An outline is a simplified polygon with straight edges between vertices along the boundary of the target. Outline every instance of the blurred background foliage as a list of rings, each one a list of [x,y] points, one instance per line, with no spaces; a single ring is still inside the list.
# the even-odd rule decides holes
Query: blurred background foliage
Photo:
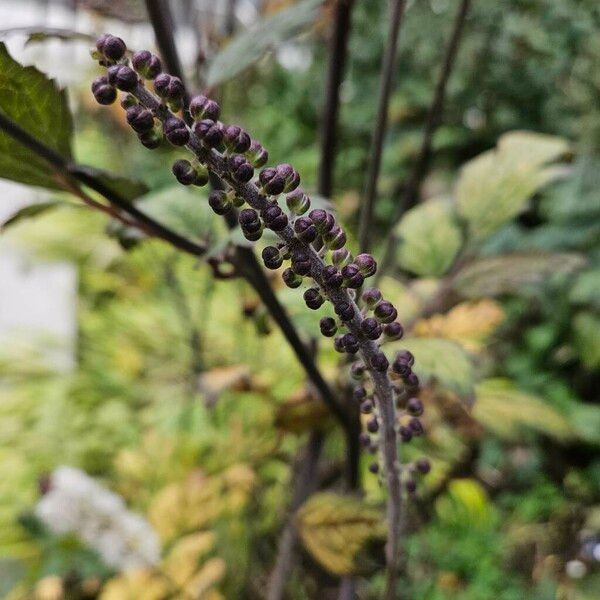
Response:
[[[588,548],[600,548],[600,376],[600,43],[600,7],[592,0],[519,0],[509,4],[474,0],[449,88],[443,122],[434,139],[434,164],[423,186],[423,201],[394,225],[397,200],[416,154],[456,1],[411,2],[401,36],[398,78],[392,100],[377,215],[378,239],[395,230],[395,267],[379,282],[407,327],[407,337],[389,347],[411,349],[424,390],[426,436],[403,451],[409,459],[427,454],[434,466],[408,508],[406,553],[402,576],[403,599],[551,599],[593,600],[600,586],[599,560]],[[350,501],[340,496],[343,440],[306,384],[292,353],[245,282],[214,280],[208,266],[116,226],[56,193],[54,209],[4,228],[6,237],[41,259],[69,261],[78,271],[76,367],[57,374],[30,348],[16,343],[0,348],[0,593],[12,599],[31,598],[249,598],[261,597],[275,557],[276,541],[288,511],[292,459],[315,424],[328,433],[319,478],[321,490],[301,509],[296,522],[303,543],[302,564],[290,582],[290,598],[327,598],[339,574],[357,574],[361,598],[377,598],[382,588],[379,508],[385,492],[363,464],[364,499]],[[316,179],[328,13],[325,9],[315,18],[300,15],[298,28],[278,29],[247,67],[223,76],[217,91],[228,119],[245,126],[269,148],[272,162],[293,162],[310,190]],[[79,542],[42,533],[31,519],[41,477],[63,463],[79,467],[122,495],[131,508],[144,514],[160,536],[165,555],[157,572],[122,574],[110,572]],[[87,80],[69,89],[75,110],[74,155],[82,162],[142,180],[150,191],[136,201],[179,231],[209,240],[216,250],[228,242],[228,233],[206,208],[203,193],[174,188],[167,164],[175,154],[170,148],[151,153],[138,146],[118,110],[99,110],[91,103]],[[338,140],[339,154],[333,207],[354,233],[369,148],[386,26],[386,2],[367,0],[356,2]],[[207,61],[197,76],[211,80],[237,60],[228,45],[248,48],[246,39],[231,41],[215,24]],[[313,334],[325,309],[307,315],[300,296],[272,279],[302,335]],[[318,356],[325,375],[343,384],[345,372],[327,343]],[[264,2],[265,19],[278,10],[306,10],[289,2]]]

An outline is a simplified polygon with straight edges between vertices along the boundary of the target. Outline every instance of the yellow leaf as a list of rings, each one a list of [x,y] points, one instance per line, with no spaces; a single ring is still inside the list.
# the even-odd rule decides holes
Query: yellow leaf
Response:
[[[213,558],[205,562],[202,567],[185,586],[185,590],[192,599],[201,600],[205,600],[213,595],[211,588],[220,582],[224,577],[226,570],[226,565],[224,560],[220,558]]]
[[[501,437],[512,439],[519,439],[523,429],[532,429],[561,440],[569,439],[573,434],[572,428],[565,416],[549,405],[542,398],[519,391],[509,381],[500,379],[489,379],[481,382],[476,388],[477,400],[472,415],[483,425]]]
[[[518,131],[505,134],[499,140],[497,148],[481,154],[467,163],[462,169],[456,188],[456,197],[459,213],[467,220],[470,236],[476,239],[486,237],[521,211],[526,201],[541,187],[561,173],[555,169],[547,171],[544,165],[567,154],[569,150],[568,143],[563,139],[546,135]]]
[[[150,570],[136,570],[111,579],[105,584],[99,597],[99,600],[138,600],[143,597],[146,600],[164,600],[171,595],[171,590],[170,586],[165,578],[157,572]]]
[[[489,299],[483,299],[476,302],[463,302],[445,314],[437,314],[429,318],[418,321],[414,326],[413,333],[421,337],[443,337],[459,342],[468,350],[476,351],[480,348],[481,344],[500,324],[504,319],[505,314],[499,303]]]
[[[396,228],[396,233],[400,241],[397,252],[399,263],[406,269],[423,276],[442,276],[451,265],[462,244],[462,235],[454,214],[454,210],[451,204],[443,199],[434,199],[426,202],[408,211]]]
[[[201,562],[214,547],[215,541],[215,535],[211,532],[200,532],[185,536],[178,540],[163,563],[163,570],[177,585],[182,586],[186,584],[196,572]]]
[[[320,564],[331,572],[338,575],[358,573],[364,566],[359,559],[360,552],[365,549],[368,543],[386,536],[382,515],[380,511],[355,498],[331,493],[313,494],[299,510],[296,516],[296,521],[299,534],[305,547]]]
[[[448,486],[448,493],[437,500],[436,505],[436,511],[440,519],[448,523],[466,526],[485,526],[490,524],[492,515],[491,508],[485,490],[477,481],[470,479],[453,479]]]

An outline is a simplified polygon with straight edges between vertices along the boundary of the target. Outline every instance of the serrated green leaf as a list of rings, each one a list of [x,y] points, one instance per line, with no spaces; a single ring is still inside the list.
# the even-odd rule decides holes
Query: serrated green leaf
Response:
[[[60,90],[54,82],[34,67],[24,67],[10,56],[4,43],[0,43],[0,110],[24,129],[66,158],[71,158],[72,117],[69,109],[65,90]],[[0,130],[0,177],[26,184],[54,189],[63,189],[60,183],[47,163]]]
[[[539,397],[525,393],[515,388],[510,381],[501,379],[487,379],[476,386],[477,401],[473,410],[473,416],[485,426],[499,436],[508,439],[519,439],[523,429],[533,430],[560,440],[565,440],[573,437],[573,430],[567,418]]]
[[[287,8],[283,9],[259,22],[257,25],[235,37],[213,60],[210,65],[207,76],[207,85],[212,86],[222,83],[234,77],[263,57],[266,53],[276,48],[283,42],[296,36],[313,23],[317,15],[321,0],[305,0]]]
[[[317,493],[310,497],[299,510],[296,516],[296,524],[301,539],[305,547],[322,566],[332,573],[339,575],[364,573],[365,569],[364,561],[360,560],[361,552],[366,549],[370,542],[381,539],[385,536],[384,518],[381,512],[356,498],[330,493]]]
[[[552,136],[519,131],[506,134],[500,138],[496,149],[485,152],[467,163],[462,169],[456,188],[456,197],[459,214],[467,221],[470,238],[478,240],[489,235],[521,211],[526,201],[538,190],[549,182],[564,174],[564,169],[545,166],[550,162],[558,159],[568,153],[569,147],[565,140]]]
[[[542,283],[554,275],[565,274],[576,270],[585,264],[585,259],[580,255],[572,253],[519,253],[483,258],[469,264],[462,269],[454,278],[452,284],[455,290],[465,297],[470,298],[493,296],[521,291],[523,287]]]
[[[453,207],[447,202],[441,199],[429,201],[408,211],[398,225],[396,231],[400,241],[397,253],[398,261],[403,268],[422,276],[440,276],[451,266],[462,244],[461,232],[455,221]]]
[[[392,344],[395,351],[401,348],[409,350],[415,357],[415,363],[413,368],[421,380],[425,382],[432,381],[437,383],[442,387],[455,392],[460,395],[468,402],[472,401],[475,380],[475,376],[472,362],[465,350],[458,344],[450,340],[439,338],[406,338]]]

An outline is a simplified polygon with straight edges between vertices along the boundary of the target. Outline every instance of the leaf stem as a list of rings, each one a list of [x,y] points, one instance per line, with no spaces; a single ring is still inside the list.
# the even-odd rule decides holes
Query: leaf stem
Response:
[[[378,107],[375,127],[373,132],[369,164],[360,217],[359,230],[359,245],[361,252],[367,252],[370,246],[370,240],[374,208],[377,192],[385,134],[387,129],[389,100],[396,69],[398,40],[406,4],[406,0],[392,0],[389,29],[383,61]]]
[[[454,23],[450,39],[447,46],[441,70],[436,85],[433,98],[426,119],[420,149],[409,178],[404,189],[394,220],[394,224],[388,236],[380,265],[379,277],[390,267],[394,254],[394,250],[399,240],[394,228],[406,211],[415,206],[418,201],[420,187],[427,172],[432,156],[432,146],[434,134],[442,121],[447,84],[455,63],[467,15],[471,4],[471,0],[462,0],[460,5]]]

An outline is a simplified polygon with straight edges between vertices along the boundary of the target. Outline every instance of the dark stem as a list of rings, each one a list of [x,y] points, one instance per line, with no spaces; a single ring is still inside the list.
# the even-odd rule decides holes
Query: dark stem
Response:
[[[306,446],[298,454],[296,461],[296,473],[294,479],[294,489],[289,511],[289,516],[278,543],[276,562],[269,581],[267,595],[267,600],[280,600],[284,598],[285,590],[292,572],[295,561],[297,538],[297,533],[294,523],[294,517],[297,510],[316,488],[317,483],[316,470],[323,443],[323,434],[317,431],[313,431]]]
[[[144,213],[97,177],[90,168],[70,162],[52,148],[33,136],[0,111],[0,128],[17,141],[45,160],[54,170],[58,174],[71,181],[75,181],[92,189],[105,198],[110,204],[129,216],[134,218],[144,231],[164,240],[176,247],[192,255],[200,257],[206,253],[206,247],[202,244],[187,239],[174,232]],[[73,191],[66,186],[67,191]]]
[[[406,211],[415,206],[418,201],[420,187],[431,163],[433,137],[442,120],[447,84],[454,66],[471,0],[462,0],[455,19],[451,36],[445,54],[442,66],[425,123],[420,149],[409,178],[404,189],[394,220],[394,226]],[[384,274],[390,266],[399,240],[393,226],[386,242],[380,265],[378,277]]]
[[[384,139],[387,127],[389,99],[396,69],[398,40],[406,3],[406,0],[393,0],[390,17],[390,23],[385,51],[383,59],[381,81],[377,114],[370,152],[370,157],[359,225],[359,245],[361,252],[367,252],[370,245],[371,228],[382,156]]]
[[[227,36],[231,36],[235,33],[236,19],[236,12],[237,0],[227,0],[225,20],[225,33]]]
[[[447,84],[455,62],[471,0],[462,0],[455,19],[450,39],[447,47],[431,105],[428,112],[423,132],[421,146],[410,177],[406,185],[400,208],[402,213],[414,206],[418,202],[419,189],[428,169],[431,159],[433,137],[442,120]]]
[[[354,0],[340,0],[336,3],[332,35],[329,48],[329,57],[324,108],[321,127],[322,131],[320,161],[317,191],[322,196],[330,198],[332,191],[336,157],[336,133],[340,101],[340,86],[344,76],[347,54],[348,39],[351,27],[351,17]]]

